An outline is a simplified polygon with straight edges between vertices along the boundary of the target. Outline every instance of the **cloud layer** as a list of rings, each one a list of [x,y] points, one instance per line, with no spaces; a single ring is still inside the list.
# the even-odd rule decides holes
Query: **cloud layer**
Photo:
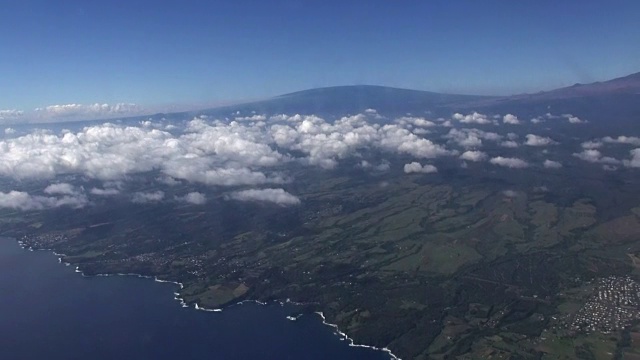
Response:
[[[522,169],[530,166],[525,153],[535,148],[558,143],[550,138],[530,133],[532,125],[510,126],[523,123],[515,115],[455,114],[449,119],[442,118],[431,120],[424,117],[409,115],[389,120],[371,109],[364,113],[330,120],[313,115],[250,115],[232,114],[228,120],[220,121],[201,116],[188,121],[167,124],[145,121],[135,126],[126,126],[109,123],[85,127],[75,131],[64,130],[58,133],[46,130],[20,131],[16,137],[6,136],[0,143],[0,176],[17,180],[34,179],[54,182],[35,196],[19,192],[3,192],[4,206],[19,209],[42,209],[63,206],[83,206],[88,204],[84,189],[58,180],[62,177],[81,178],[92,183],[86,195],[105,197],[119,195],[126,187],[113,184],[122,184],[141,173],[153,172],[157,185],[172,185],[194,183],[212,186],[234,187],[226,199],[246,201],[264,201],[287,205],[297,204],[301,200],[279,187],[294,180],[289,174],[287,165],[312,166],[331,170],[345,161],[359,168],[381,173],[396,168],[383,158],[400,155],[403,159],[405,173],[431,173],[439,171],[435,166],[423,163],[431,159],[451,157],[458,166],[467,166],[467,162],[484,162],[508,168]],[[619,144],[640,146],[640,138],[632,136],[619,136],[583,141],[574,156],[585,161],[611,166],[640,167],[640,149],[631,150],[629,159],[621,160],[605,156],[600,152]],[[68,104],[40,109],[64,117],[90,112],[106,114],[132,110],[126,106]],[[153,203],[163,201],[175,201],[203,205],[208,200],[203,193],[193,192],[168,198],[162,191],[134,193],[129,199],[138,203]],[[543,121],[571,121],[574,117],[567,114],[560,116],[548,114],[537,118]],[[561,169],[563,164],[549,159],[538,165],[551,169]],[[5,133],[14,136],[15,131],[7,128]],[[470,128],[468,124],[478,124],[477,128]],[[96,181],[103,182],[102,186],[96,187]],[[374,160],[367,154],[377,154]]]
[[[529,164],[525,161],[519,158],[507,157],[498,156],[493,158],[488,161],[492,164],[505,167],[512,168],[525,168],[529,166]]]
[[[266,189],[252,189],[233,192],[228,195],[229,200],[230,199],[241,201],[247,201],[268,202],[277,204],[283,206],[288,206],[300,204],[300,199],[281,188],[273,189],[275,188],[268,188]]]
[[[434,166],[429,164],[421,165],[420,163],[416,162],[410,162],[412,163],[405,164],[403,169],[405,173],[434,173],[438,171],[438,169]]]
[[[143,110],[140,106],[130,103],[119,103],[110,105],[105,103],[96,103],[92,104],[69,104],[51,105],[41,108],[36,108],[35,111],[37,115],[47,117],[61,118],[70,117],[85,117],[90,118],[129,115],[139,113]]]
[[[66,206],[74,208],[80,208],[87,205],[88,201],[85,195],[77,193],[57,197],[53,196],[38,196],[31,195],[25,192],[17,191],[9,191],[8,193],[0,192],[0,208],[11,208],[25,211],[28,210],[39,210],[55,208]]]

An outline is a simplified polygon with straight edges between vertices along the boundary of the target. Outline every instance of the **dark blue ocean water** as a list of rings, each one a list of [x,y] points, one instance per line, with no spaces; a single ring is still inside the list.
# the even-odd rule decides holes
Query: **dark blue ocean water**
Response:
[[[99,277],[84,277],[58,262],[50,251],[25,251],[12,239],[0,238],[0,359],[275,359],[366,359],[377,360],[390,359],[386,353],[369,349],[350,347],[335,334],[333,329],[322,324],[317,315],[306,315],[293,322],[285,318],[296,310],[291,306],[247,304],[232,306],[218,313],[198,311],[192,308],[183,308],[173,298],[176,285],[158,283],[151,280],[127,276]]]

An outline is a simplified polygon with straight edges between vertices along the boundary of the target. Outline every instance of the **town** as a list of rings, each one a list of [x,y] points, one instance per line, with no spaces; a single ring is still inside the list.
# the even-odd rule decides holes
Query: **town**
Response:
[[[640,284],[629,277],[610,276],[605,278],[600,279],[596,282],[594,292],[578,312],[571,316],[565,325],[570,330],[578,332],[595,332],[610,333],[630,327],[634,321],[640,320]]]

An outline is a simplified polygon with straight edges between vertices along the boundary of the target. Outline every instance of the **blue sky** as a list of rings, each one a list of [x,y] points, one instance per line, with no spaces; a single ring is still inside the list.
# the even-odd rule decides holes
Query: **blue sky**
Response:
[[[535,91],[584,82],[603,80],[640,71],[640,23],[636,20],[640,10],[639,1],[527,1],[458,0],[274,1],[164,1],[134,0],[90,1],[0,0],[0,109],[17,109],[27,111],[55,104],[134,103],[149,109],[174,104],[211,104],[259,98],[313,87],[355,84],[375,84],[445,92],[500,94]]]

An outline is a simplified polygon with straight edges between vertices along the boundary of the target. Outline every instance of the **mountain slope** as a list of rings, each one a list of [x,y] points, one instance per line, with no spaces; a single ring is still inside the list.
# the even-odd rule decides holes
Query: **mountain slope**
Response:
[[[403,114],[409,112],[421,112],[443,108],[448,108],[455,104],[491,99],[492,97],[468,95],[448,94],[370,85],[358,85],[356,86],[340,86],[312,89],[282,95],[260,101],[206,110],[205,113],[212,114],[220,114],[238,111],[242,113],[249,113],[254,111],[261,114],[293,113],[336,114],[356,113],[372,108],[382,112],[394,114]]]
[[[470,112],[475,111],[497,114],[513,113],[522,118],[532,117],[547,113],[560,114],[569,113],[589,119],[602,124],[615,123],[619,125],[626,124],[633,127],[640,115],[640,72],[607,81],[586,84],[578,84],[568,87],[532,94],[522,94],[502,97],[449,94],[371,85],[341,86],[311,89],[282,95],[263,100],[196,111],[166,114],[156,114],[151,117],[178,120],[203,114],[221,118],[231,118],[237,113],[243,116],[254,114],[314,114],[322,116],[333,116],[360,113],[367,109],[372,108],[389,117],[409,113],[434,117],[447,117],[456,112]]]
[[[597,82],[586,84],[576,84],[572,86],[557,89],[545,92],[541,92],[536,94],[516,95],[510,98],[517,99],[540,100],[579,98],[580,97],[607,96],[627,94],[628,95],[636,95],[640,94],[640,73],[636,73],[630,75],[602,82]]]
[[[613,123],[620,125],[624,123],[633,126],[640,117],[640,72],[626,76],[606,81],[587,84],[580,84],[548,91],[531,94],[524,94],[486,99],[459,104],[458,111],[478,111],[494,113],[513,113],[522,116],[535,116],[549,112],[555,114],[569,113],[591,119],[598,123],[604,124]]]

